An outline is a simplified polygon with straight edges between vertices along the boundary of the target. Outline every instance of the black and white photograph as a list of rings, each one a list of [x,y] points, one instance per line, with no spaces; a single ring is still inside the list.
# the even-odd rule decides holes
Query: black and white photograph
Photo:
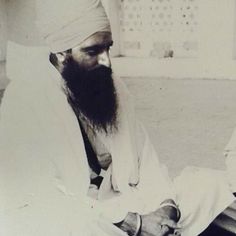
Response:
[[[236,236],[236,0],[0,0],[0,236]]]

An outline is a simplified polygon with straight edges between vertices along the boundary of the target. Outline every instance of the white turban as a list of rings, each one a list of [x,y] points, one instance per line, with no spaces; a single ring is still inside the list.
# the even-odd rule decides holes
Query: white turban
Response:
[[[45,40],[50,49],[53,53],[65,51],[78,45],[90,36],[97,32],[102,31],[110,31],[110,24],[104,9],[100,0],[56,0],[48,0],[44,1],[40,0],[37,0],[36,6],[37,16],[37,24],[42,36]]]

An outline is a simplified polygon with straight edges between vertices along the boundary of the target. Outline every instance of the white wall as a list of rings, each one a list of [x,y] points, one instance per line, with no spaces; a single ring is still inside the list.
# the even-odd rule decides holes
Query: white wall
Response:
[[[40,39],[39,34],[35,25],[36,14],[35,13],[35,1],[33,0],[8,0],[7,3],[8,25],[8,39],[13,41],[27,45],[36,45],[43,44],[43,41]]]
[[[119,22],[119,1],[117,0],[101,0],[104,7],[107,13],[108,17],[110,21],[112,32],[113,39],[114,43],[111,51],[111,55],[114,56],[119,56],[120,54],[120,29],[119,24],[116,23]]]
[[[5,59],[6,49],[7,31],[7,21],[6,8],[6,4],[5,0],[0,0],[0,61],[6,60]]]
[[[234,42],[235,24],[235,0],[210,0],[206,1],[204,0],[200,0],[200,9],[201,7],[200,16],[199,39],[200,43],[199,50],[200,54],[199,57],[205,58],[213,60],[226,59],[233,59],[233,49],[236,42]]]
[[[146,59],[128,58],[119,58],[114,60],[113,68],[115,72],[123,76],[136,76],[140,75],[147,76],[155,76],[186,77],[192,76],[197,77],[213,77],[236,78],[236,64],[234,58],[236,58],[236,32],[235,13],[236,11],[235,0],[199,0],[203,10],[201,16],[202,26],[200,36],[200,50],[199,59],[195,60],[188,59],[180,60],[182,59],[161,60],[150,58]],[[35,7],[34,9],[35,0],[7,0],[8,26],[8,39],[28,45],[43,45],[43,41],[39,37],[37,29],[35,26]],[[118,0],[102,0],[106,8],[111,19],[111,23],[113,27],[113,36],[115,39],[115,53],[112,55],[119,55],[119,27]],[[0,7],[0,19],[5,15],[6,9]],[[1,49],[4,51],[3,43],[0,43]],[[2,34],[0,34],[0,40],[4,41]],[[0,3],[5,2],[5,0],[0,0]]]
[[[234,34],[233,39],[234,43],[233,56],[233,57],[236,61],[236,3],[235,1],[234,7],[235,8],[233,8],[235,13],[234,16]]]
[[[219,78],[236,79],[236,62],[235,58],[236,50],[235,48],[236,44],[236,22],[235,18],[236,14],[236,5],[235,7],[236,0],[198,0],[199,8],[199,19],[198,28],[199,28],[197,36],[198,40],[198,53],[197,57],[193,59],[189,58],[166,58],[162,59],[147,57],[128,57],[118,58],[113,60],[113,67],[118,71],[121,76],[134,76],[157,77],[162,76],[174,78]],[[148,42],[149,39],[143,31],[142,37]],[[117,25],[119,25],[120,21],[117,21]]]

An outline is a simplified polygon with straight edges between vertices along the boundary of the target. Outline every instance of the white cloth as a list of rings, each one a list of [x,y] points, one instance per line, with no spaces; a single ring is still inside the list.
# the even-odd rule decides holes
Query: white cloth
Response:
[[[236,129],[234,130],[229,142],[228,143],[225,148],[224,153],[226,160],[227,175],[228,181],[230,185],[231,190],[234,192],[236,192]]]
[[[182,227],[181,234],[183,236],[196,236],[200,234],[215,218],[219,214],[235,200],[233,195],[229,188],[226,176],[224,171],[215,170],[195,167],[188,167],[182,171],[182,172],[174,181],[175,190],[177,194],[177,198],[176,200],[181,210],[181,218],[179,223]]]
[[[112,165],[108,170],[102,185],[100,195],[107,196],[111,193],[111,185],[116,189],[115,193],[112,197],[102,201],[93,200],[87,196],[89,185],[89,168],[77,119],[68,104],[65,96],[61,90],[57,72],[49,66],[46,51],[38,53],[32,49],[10,44],[8,51],[8,75],[12,80],[5,94],[1,108],[0,135],[0,235],[9,236],[17,235],[28,236],[37,236],[46,235],[51,236],[80,235],[84,236],[101,235],[123,235],[125,234],[113,226],[111,222],[116,222],[124,218],[128,211],[145,214],[158,208],[159,203],[168,198],[175,198],[173,187],[159,162],[155,151],[149,140],[146,132],[140,123],[136,121],[133,108],[130,102],[130,96],[121,82],[115,80],[120,103],[119,118],[119,133],[109,138],[101,134],[100,137],[112,155]],[[188,232],[199,233],[212,218],[232,202],[233,198],[223,183],[218,187],[210,185],[205,189],[215,194],[210,194],[207,203],[208,208],[204,208],[200,211],[202,202],[208,193],[200,192],[200,197],[192,191],[190,195],[180,187],[186,179],[185,176],[175,183],[178,200],[185,210],[181,222],[194,215],[194,221],[189,220],[184,224]],[[186,196],[198,199],[192,206]],[[204,210],[216,206],[210,216]],[[201,219],[204,214],[204,225]],[[191,179],[187,175],[187,180]],[[27,59],[30,54],[30,60]]]
[[[90,200],[87,196],[89,184],[89,176],[88,165],[80,130],[75,116],[68,104],[66,97],[60,88],[60,80],[58,80],[58,74],[49,64],[46,51],[39,55],[29,48],[10,44],[8,51],[8,63],[7,67],[8,75],[12,80],[5,93],[1,108],[0,137],[0,147],[1,211],[2,231],[5,227],[9,231],[4,235],[14,235],[14,228],[10,227],[13,221],[17,227],[22,229],[22,235],[29,235],[35,227],[45,229],[51,224],[58,224],[57,216],[69,210],[67,217],[71,219],[70,213],[80,219],[84,214],[77,209],[85,209],[88,215],[101,215],[113,222],[120,220],[130,211],[137,207],[144,211],[151,207],[151,201],[147,201],[145,205],[140,203],[148,190],[154,190],[149,196],[155,198],[155,209],[160,202],[167,198],[172,198],[171,189],[168,185],[167,181],[161,173],[161,168],[153,148],[149,148],[148,138],[143,144],[139,154],[143,156],[138,159],[137,151],[140,144],[135,137],[136,123],[131,121],[134,117],[129,103],[123,107],[123,101],[119,101],[123,110],[129,108],[128,112],[123,111],[120,117],[119,133],[110,138],[100,135],[111,154],[113,159],[111,170],[112,183],[120,193],[114,198],[101,202]],[[139,175],[138,164],[142,162],[141,169],[153,163],[150,159],[155,158],[156,168],[153,167],[152,176],[143,174]],[[123,100],[128,102],[129,96],[122,84],[116,82],[118,94],[124,92]],[[137,191],[136,196],[130,205],[130,195]],[[56,235],[65,235],[59,226]],[[137,184],[141,187],[133,188],[128,184]],[[72,200],[77,207],[72,208]],[[56,214],[51,209],[57,208]],[[26,60],[31,53],[30,60]],[[163,188],[160,195],[159,188]],[[41,217],[42,221],[38,222]],[[141,158],[145,156],[149,158]]]
[[[87,38],[93,34],[100,31],[110,31],[110,25],[107,16],[100,0],[69,0],[65,1],[61,0],[60,1],[48,0],[36,0],[37,25],[42,36],[46,41],[46,42],[49,47],[51,52],[55,53],[64,51],[72,48],[78,45],[82,42]]]

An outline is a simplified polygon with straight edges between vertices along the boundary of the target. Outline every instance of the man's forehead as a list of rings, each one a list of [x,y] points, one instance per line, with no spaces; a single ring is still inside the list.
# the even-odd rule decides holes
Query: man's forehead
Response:
[[[72,49],[75,50],[82,49],[90,47],[97,45],[111,45],[113,43],[112,38],[112,36],[110,32],[98,32],[92,35],[81,43],[81,44],[74,48]]]

